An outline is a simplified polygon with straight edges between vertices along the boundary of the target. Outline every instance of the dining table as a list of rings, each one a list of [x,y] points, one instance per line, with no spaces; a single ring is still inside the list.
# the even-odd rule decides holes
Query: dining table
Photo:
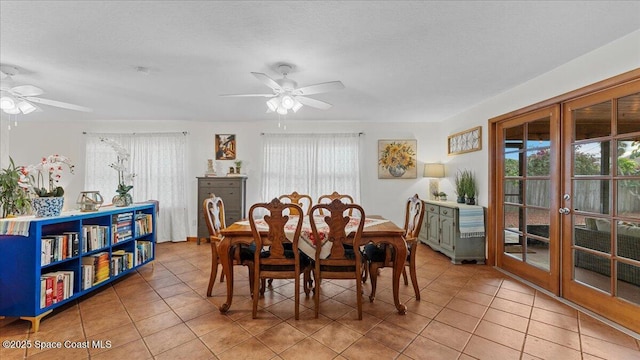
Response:
[[[407,307],[399,301],[399,291],[400,277],[404,268],[407,255],[407,245],[404,239],[405,230],[383,217],[374,215],[365,217],[365,223],[359,246],[363,246],[370,243],[377,244],[386,244],[391,246],[396,250],[392,252],[387,251],[388,256],[394,256],[392,280],[394,303],[397,310],[400,314],[406,314]],[[222,266],[222,270],[226,279],[227,294],[226,301],[218,308],[221,313],[227,312],[231,307],[233,296],[233,252],[236,247],[242,245],[251,245],[254,241],[250,225],[248,220],[241,220],[221,230],[222,239],[216,250],[212,252],[213,262],[218,261]],[[299,249],[315,260],[315,244],[309,235],[311,232],[310,219],[304,215],[299,247]],[[349,236],[354,236],[350,229],[355,230],[361,218],[353,217],[345,230]],[[257,229],[262,236],[268,236],[268,228],[262,219],[256,222]],[[321,216],[315,221],[318,226],[318,232],[329,231]],[[328,257],[330,250],[330,243],[326,241],[321,251],[320,257]],[[286,233],[287,227],[293,228],[298,220],[296,215],[291,215],[284,232]],[[215,279],[217,274],[217,266],[213,271],[212,278]]]

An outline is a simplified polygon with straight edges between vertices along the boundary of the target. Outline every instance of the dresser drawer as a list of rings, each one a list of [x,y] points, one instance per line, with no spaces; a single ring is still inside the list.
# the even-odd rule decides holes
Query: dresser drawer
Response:
[[[427,208],[426,207],[427,212],[435,213],[439,213],[440,211],[440,210],[439,206],[434,205],[430,204],[426,204]]]
[[[453,217],[454,215],[454,209],[445,207],[440,207],[440,215],[442,216],[449,217]]]
[[[200,180],[199,183],[199,187],[203,188],[204,187],[227,188],[231,187],[232,188],[240,188],[241,184],[241,182],[237,180],[231,179],[228,180],[224,179],[222,180]]]

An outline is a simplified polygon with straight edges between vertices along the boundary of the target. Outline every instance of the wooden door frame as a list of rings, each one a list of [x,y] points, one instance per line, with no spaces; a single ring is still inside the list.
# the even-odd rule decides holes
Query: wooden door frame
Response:
[[[638,68],[627,72],[578,89],[502,115],[492,118],[488,120],[489,137],[489,187],[488,191],[489,197],[488,210],[487,233],[487,265],[496,266],[496,261],[497,241],[502,238],[498,230],[496,214],[496,207],[500,205],[502,200],[498,191],[498,177],[496,173],[496,156],[501,147],[497,142],[497,134],[496,130],[498,125],[501,121],[550,106],[560,104],[590,94],[629,82],[640,78],[640,68]]]

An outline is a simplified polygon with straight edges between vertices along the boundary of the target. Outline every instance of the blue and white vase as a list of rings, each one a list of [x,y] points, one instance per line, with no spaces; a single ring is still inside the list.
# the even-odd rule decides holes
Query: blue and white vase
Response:
[[[35,217],[48,217],[59,216],[63,207],[64,201],[64,197],[39,197],[32,199],[32,206],[35,212]]]

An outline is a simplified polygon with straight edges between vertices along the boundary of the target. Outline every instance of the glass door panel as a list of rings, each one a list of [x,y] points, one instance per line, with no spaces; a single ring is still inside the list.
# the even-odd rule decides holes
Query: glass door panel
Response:
[[[557,274],[559,261],[558,243],[549,235],[558,231],[556,211],[550,210],[555,206],[557,210],[558,195],[551,193],[558,190],[550,185],[559,181],[558,158],[551,155],[558,152],[559,125],[558,106],[552,106],[504,122],[499,128],[502,157],[501,169],[499,170],[503,202],[499,212],[503,220],[501,225],[504,236],[498,247],[497,265],[556,293],[559,287]]]

